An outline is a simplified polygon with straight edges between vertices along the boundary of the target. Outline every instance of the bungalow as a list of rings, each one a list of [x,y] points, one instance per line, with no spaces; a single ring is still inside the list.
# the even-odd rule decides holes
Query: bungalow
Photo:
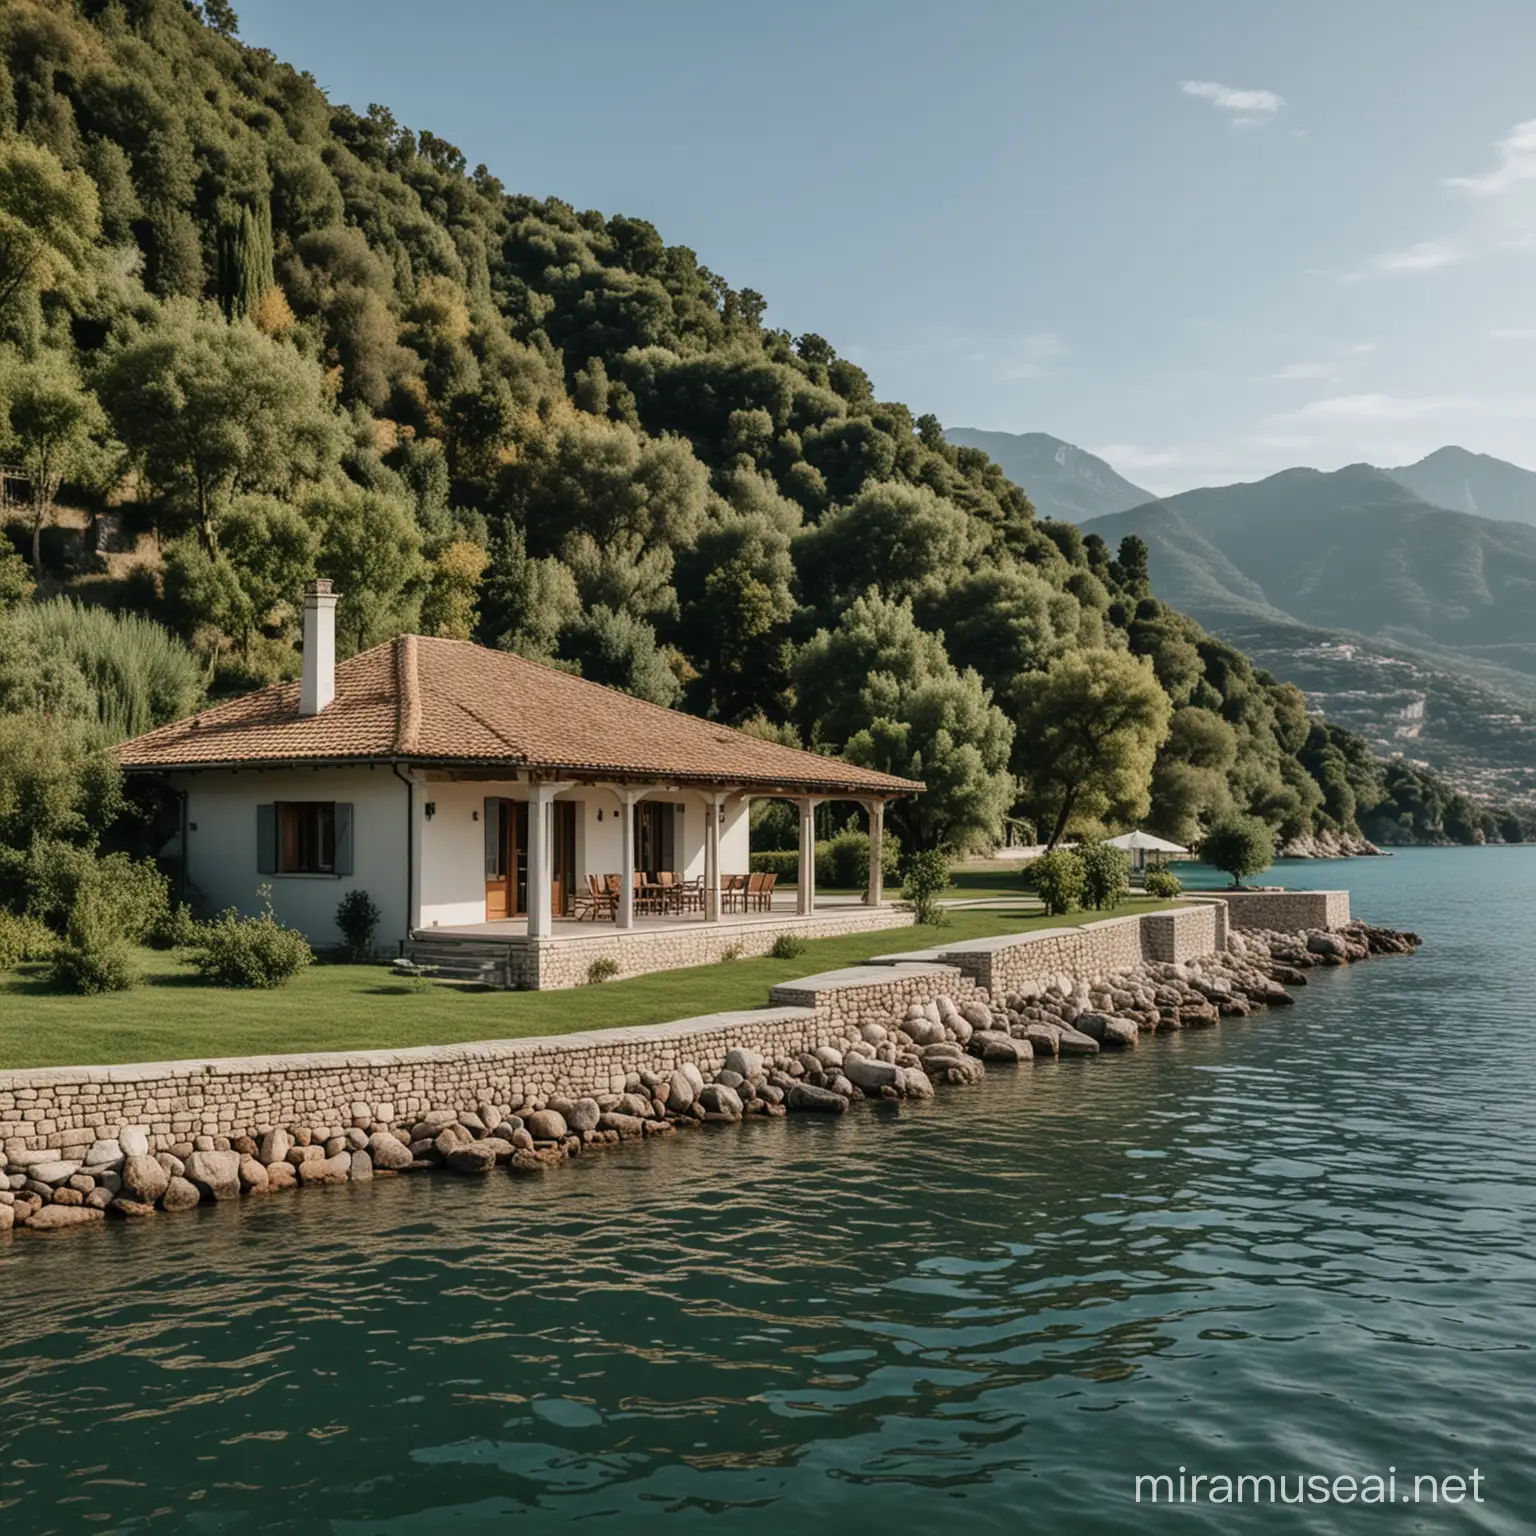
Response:
[[[920,784],[772,742],[643,701],[526,659],[462,642],[407,634],[338,664],[335,660],[335,595],[322,579],[305,591],[302,680],[262,689],[128,741],[118,751],[125,771],[158,775],[181,796],[183,861],[189,887],[202,908],[254,910],[265,886],[276,914],[320,944],[337,942],[336,907],[344,892],[365,889],[383,912],[378,941],[391,952],[426,937],[542,941],[565,934],[726,925],[750,916],[722,894],[723,877],[748,871],[750,801],[763,796],[791,799],[799,808],[801,860],[792,913],[780,902],[781,922],[816,916],[812,812],[827,799],[853,799],[867,807],[872,838],[868,886],[859,905],[882,913],[881,846],[885,801],[921,790]],[[692,884],[696,898],[671,910],[649,884],[676,873]],[[601,891],[616,874],[616,900],[589,903],[591,875]],[[633,961],[624,969],[662,968]]]

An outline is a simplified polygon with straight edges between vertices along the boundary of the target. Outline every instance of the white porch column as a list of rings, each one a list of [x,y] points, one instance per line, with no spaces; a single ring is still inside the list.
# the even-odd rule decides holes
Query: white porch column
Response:
[[[799,915],[808,916],[814,914],[815,898],[815,835],[814,812],[819,800],[808,797],[800,802],[801,812],[799,861],[797,892],[797,911]]]
[[[527,933],[532,939],[551,936],[553,915],[550,886],[552,882],[553,824],[552,804],[558,793],[573,786],[568,783],[536,782],[529,785],[529,801],[527,867]]]
[[[634,887],[635,855],[634,808],[641,792],[624,788],[619,795],[621,802],[621,834],[620,885],[617,904],[616,927],[630,930],[634,925]]]
[[[527,868],[527,933],[530,938],[549,937],[552,931],[552,909],[550,899],[551,838],[549,805],[552,797],[546,784],[530,784],[529,797]]]
[[[704,855],[704,915],[707,922],[718,923],[721,919],[720,823],[725,795],[717,792],[706,795],[706,821]]]
[[[869,858],[867,887],[864,899],[866,905],[876,907],[881,904],[883,897],[883,824],[884,800],[872,800],[867,803],[869,822]]]

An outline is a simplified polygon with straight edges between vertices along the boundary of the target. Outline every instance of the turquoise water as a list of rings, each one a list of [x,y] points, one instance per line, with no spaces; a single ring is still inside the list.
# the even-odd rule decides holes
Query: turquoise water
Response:
[[[1287,883],[1348,884],[1360,914],[1423,932],[1421,954],[1318,975],[1294,1010],[1148,1042],[1134,1055],[1003,1072],[927,1106],[753,1125],[621,1148],[532,1181],[394,1180],[11,1244],[0,1255],[0,1531],[432,1533],[666,1528],[761,1532],[1073,1531],[1531,1531],[1536,1515],[1531,1429],[1536,1420],[1536,1178],[1532,1171],[1536,849],[1405,853],[1391,860],[1286,868]],[[1481,1474],[1481,1505],[1136,1508],[1134,1478],[1187,1473],[1397,1476]]]

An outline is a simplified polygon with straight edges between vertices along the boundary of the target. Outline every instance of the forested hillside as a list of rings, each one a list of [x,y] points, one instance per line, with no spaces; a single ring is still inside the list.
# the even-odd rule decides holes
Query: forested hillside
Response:
[[[1302,698],[1149,593],[1146,549],[1043,519],[983,451],[949,445],[936,418],[879,398],[872,380],[821,337],[767,327],[764,296],[732,285],[643,221],[520,196],[432,132],[329,102],[308,77],[237,40],[228,5],[160,0],[9,0],[0,11],[0,415],[17,478],[0,581],[0,849],[12,849],[11,891],[39,889],[43,842],[86,847],[120,809],[99,742],[296,671],[297,594],[316,572],[338,585],[342,648],[352,653],[408,629],[475,640],[553,662],[639,695],[928,781],[895,821],[904,846],[985,847],[1010,812],[1052,836],[1145,821],[1184,841],[1229,809],[1252,810],[1288,837],[1406,813],[1358,740],[1309,721]],[[1519,825],[1463,803],[1466,836],[1518,835]]]

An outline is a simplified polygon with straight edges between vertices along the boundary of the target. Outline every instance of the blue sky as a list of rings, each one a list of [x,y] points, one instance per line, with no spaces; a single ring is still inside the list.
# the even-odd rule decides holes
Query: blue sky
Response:
[[[878,391],[960,426],[1052,432],[1108,457],[1125,475],[1159,492],[1256,477],[1293,464],[1404,463],[1448,441],[1536,466],[1536,7],[1525,0],[1273,0],[1061,0],[1051,5],[1001,0],[778,0],[773,5],[697,0],[322,0],[238,0],[243,37],[310,71],[337,101],[388,104],[400,120],[448,138],[516,190],[647,218],[732,282],[766,294],[769,324],[820,332],[870,371]]]

